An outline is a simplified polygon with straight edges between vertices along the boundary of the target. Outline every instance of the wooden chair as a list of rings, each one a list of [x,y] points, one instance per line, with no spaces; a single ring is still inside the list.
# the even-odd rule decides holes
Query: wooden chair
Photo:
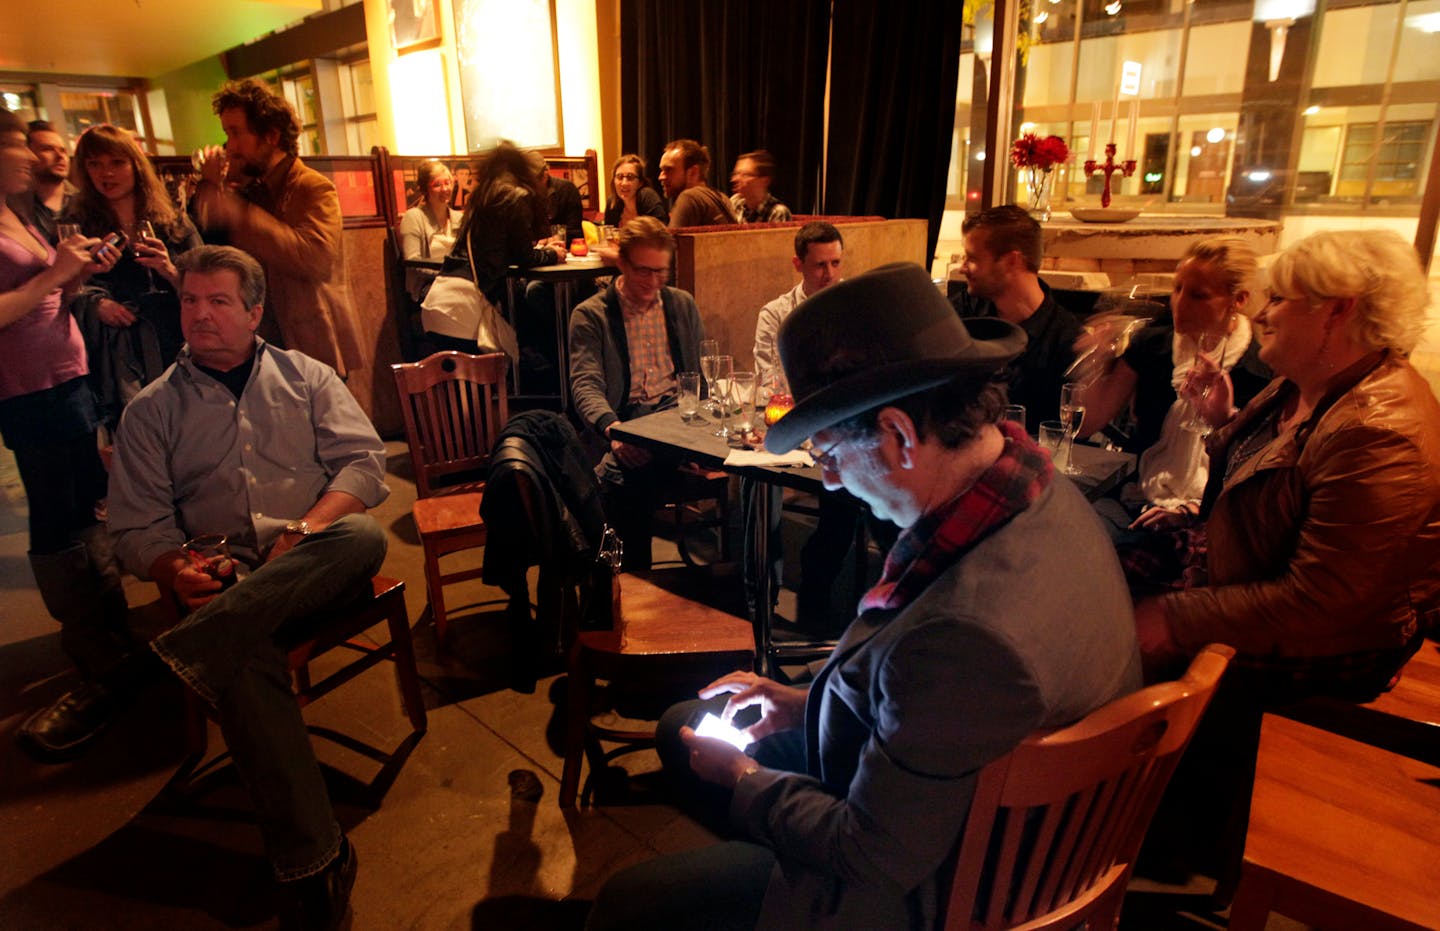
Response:
[[[394,662],[402,702],[413,729],[412,739],[428,730],[427,715],[420,688],[402,580],[376,575],[365,590],[357,592],[354,599],[331,610],[291,623],[276,636],[287,655],[298,704],[303,708],[383,660]],[[172,782],[188,781],[196,774],[193,764],[203,758],[207,744],[206,712],[204,702],[187,691],[187,748],[191,763]],[[312,680],[309,665],[314,659],[340,646],[358,652],[360,656],[317,682]],[[381,623],[387,624],[389,642],[376,647],[355,638]],[[169,593],[164,593],[164,602],[176,604]]]
[[[445,642],[447,614],[443,598],[443,586],[480,577],[480,568],[442,574],[438,561],[446,555],[486,545],[486,533],[480,510],[485,471],[500,429],[510,416],[505,381],[508,359],[503,353],[475,356],[453,351],[438,352],[419,362],[393,365],[417,487],[412,514],[423,548],[428,603],[435,625],[437,643]]]
[[[579,793],[582,755],[590,758],[592,776],[619,754],[654,744],[654,728],[613,728],[599,726],[591,720],[591,702],[596,679],[632,683],[689,682],[697,688],[727,672],[753,666],[755,650],[753,629],[749,622],[674,593],[649,580],[633,574],[621,574],[620,579],[620,615],[613,630],[579,632],[570,653],[567,721],[562,778],[558,799],[562,808],[573,808]],[[600,740],[621,743],[620,749],[601,753]]]
[[[1095,931],[1115,929],[1133,862],[1165,787],[1234,652],[1229,646],[1211,645],[1199,653],[1181,680],[1153,685],[1102,707],[1071,726],[1027,738],[1015,750],[983,768],[962,837],[945,927],[950,931],[1072,929],[1084,922]]]

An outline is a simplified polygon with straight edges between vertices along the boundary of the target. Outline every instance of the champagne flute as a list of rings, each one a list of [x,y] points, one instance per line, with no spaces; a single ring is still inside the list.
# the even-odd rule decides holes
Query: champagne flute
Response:
[[[155,230],[150,220],[142,219],[135,224],[134,235],[131,243],[132,253],[138,260],[141,256],[140,250],[142,246],[149,248],[146,240],[156,238]],[[147,294],[159,293],[156,283],[153,270],[143,266],[146,270],[148,285]]]
[[[706,410],[719,426],[712,435],[719,437],[728,437],[730,433],[729,421],[732,410],[732,389],[733,358],[728,355],[713,356],[715,373],[711,403]]]
[[[1062,471],[1066,475],[1083,474],[1081,470],[1074,465],[1073,456],[1074,440],[1083,423],[1086,410],[1082,386],[1077,383],[1066,383],[1061,387],[1060,402],[1060,419],[1065,431],[1065,442]]]
[[[702,406],[708,412],[714,402],[716,367],[718,363],[719,351],[719,341],[712,339],[701,340],[700,347],[700,359],[701,373],[706,385],[706,400]]]
[[[1228,333],[1214,333],[1207,331],[1201,333],[1195,338],[1196,350],[1196,364],[1202,358],[1219,366],[1223,360],[1224,350],[1228,337]],[[1193,403],[1187,403],[1188,412],[1180,426],[1185,430],[1203,437],[1208,436],[1212,431],[1212,427],[1202,417],[1197,406]],[[1213,384],[1207,381],[1199,396],[1203,399],[1207,398]]]

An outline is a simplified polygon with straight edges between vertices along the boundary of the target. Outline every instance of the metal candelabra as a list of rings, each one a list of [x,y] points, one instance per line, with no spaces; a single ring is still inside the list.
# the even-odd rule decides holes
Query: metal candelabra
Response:
[[[1102,163],[1092,159],[1087,159],[1084,163],[1084,167],[1087,177],[1098,171],[1103,172],[1104,178],[1104,184],[1101,200],[1101,206],[1107,209],[1110,205],[1112,197],[1111,190],[1111,175],[1118,171],[1125,177],[1129,177],[1134,174],[1137,164],[1135,159],[1128,159],[1121,162],[1115,162],[1115,157],[1117,150],[1116,144],[1112,142],[1105,145],[1106,160]]]

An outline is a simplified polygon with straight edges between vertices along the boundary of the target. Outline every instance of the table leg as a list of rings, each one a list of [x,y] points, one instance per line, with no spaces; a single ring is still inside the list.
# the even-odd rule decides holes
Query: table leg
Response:
[[[754,603],[752,607],[756,654],[757,671],[761,676],[773,677],[775,673],[772,651],[772,632],[774,593],[768,553],[772,512],[772,504],[769,484],[757,483],[753,498],[755,510],[749,549],[754,583]]]
[[[569,364],[568,349],[568,322],[573,306],[573,282],[568,280],[555,281],[554,291],[555,299],[555,326],[557,350],[557,374],[559,385],[559,395],[562,414],[568,413],[570,403]]]

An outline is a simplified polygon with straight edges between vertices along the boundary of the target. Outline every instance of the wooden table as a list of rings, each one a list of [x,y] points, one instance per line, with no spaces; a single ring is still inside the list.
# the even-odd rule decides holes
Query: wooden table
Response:
[[[712,435],[713,424],[683,424],[678,411],[668,410],[615,424],[610,436],[637,445],[669,460],[694,462],[708,469],[719,469],[735,475],[815,494],[824,488],[819,467],[730,466],[724,462],[730,451],[725,439]],[[813,644],[795,649],[778,649],[772,640],[773,610],[773,582],[769,569],[769,530],[773,516],[771,496],[763,492],[754,496],[756,511],[752,532],[746,547],[746,557],[756,589],[752,609],[757,661],[760,673],[772,676],[776,659],[814,654]],[[1074,447],[1075,461],[1084,473],[1066,477],[1075,482],[1091,501],[1104,496],[1134,470],[1135,456],[1083,445]]]
[[[593,254],[582,258],[571,258],[560,264],[538,266],[527,268],[512,267],[507,282],[507,298],[511,309],[512,321],[523,298],[523,290],[517,287],[521,281],[539,281],[549,283],[553,288],[557,359],[558,393],[562,412],[568,411],[570,404],[570,373],[568,339],[569,319],[574,306],[574,285],[580,281],[593,281],[597,278],[618,273],[617,267],[604,265],[598,255]],[[517,365],[516,394],[522,394]]]
[[[1414,931],[1440,929],[1440,767],[1383,750],[1286,718],[1267,714],[1264,719],[1242,872],[1230,918],[1230,931],[1262,931],[1272,911],[1333,931]]]
[[[1440,644],[1426,640],[1407,663],[1394,687],[1370,702],[1359,704],[1329,697],[1315,697],[1286,706],[1278,712],[1290,718],[1397,753],[1440,766]]]

